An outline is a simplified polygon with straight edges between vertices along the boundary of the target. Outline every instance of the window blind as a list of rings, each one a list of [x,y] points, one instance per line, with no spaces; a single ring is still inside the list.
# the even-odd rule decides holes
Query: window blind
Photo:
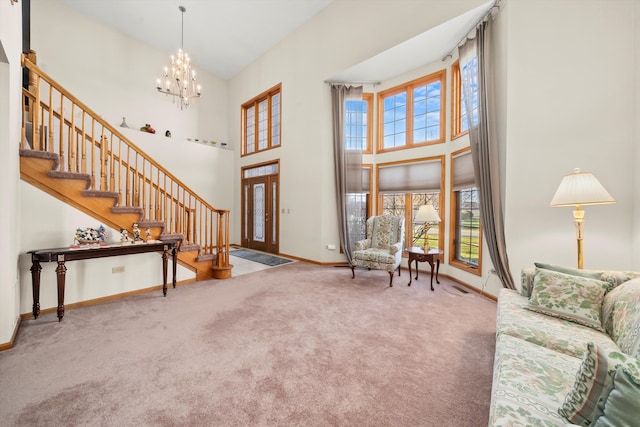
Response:
[[[380,166],[378,170],[379,193],[388,193],[416,191],[440,191],[441,183],[441,160],[431,160],[431,161],[408,163],[390,166]]]
[[[457,191],[468,188],[476,187],[471,152],[468,151],[456,156],[452,158],[452,187],[453,191]]]

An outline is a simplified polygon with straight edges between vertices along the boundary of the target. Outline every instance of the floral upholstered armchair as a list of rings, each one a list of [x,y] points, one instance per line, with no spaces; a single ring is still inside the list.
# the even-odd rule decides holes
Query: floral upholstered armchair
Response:
[[[365,267],[369,269],[386,270],[390,276],[390,286],[392,286],[393,276],[396,268],[400,276],[400,265],[402,257],[404,232],[404,218],[399,216],[387,215],[373,216],[368,219],[366,225],[366,239],[355,243],[355,248],[352,254],[352,278],[355,278],[355,267]]]

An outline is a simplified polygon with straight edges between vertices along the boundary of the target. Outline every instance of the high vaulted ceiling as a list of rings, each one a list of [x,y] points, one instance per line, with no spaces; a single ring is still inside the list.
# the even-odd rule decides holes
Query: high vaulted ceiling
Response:
[[[181,44],[181,19],[184,18],[184,50],[194,58],[194,64],[224,79],[231,78],[332,2],[341,0],[59,0],[64,4],[105,24],[161,50],[174,53]],[[493,4],[492,0],[464,14],[342,73],[333,78],[357,81],[380,80],[437,60],[449,51],[455,44]],[[178,6],[184,6],[187,12],[182,16]],[[386,67],[379,67],[381,62],[387,63]],[[379,75],[381,69],[388,75]],[[417,56],[410,52],[421,52]]]

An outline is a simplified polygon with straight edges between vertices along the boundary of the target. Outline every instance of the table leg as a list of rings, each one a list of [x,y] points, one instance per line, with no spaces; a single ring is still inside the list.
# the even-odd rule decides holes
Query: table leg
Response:
[[[167,269],[168,249],[168,245],[165,245],[164,248],[162,255],[163,269],[163,295],[166,296],[167,290]]]
[[[173,270],[172,275],[172,283],[174,290],[176,286],[177,268],[177,247],[174,243],[172,251],[172,266]]]
[[[412,282],[412,276],[411,265],[413,260],[412,259],[410,254],[408,260],[409,275],[410,281],[409,280],[408,286],[410,286]]]
[[[438,276],[440,263],[440,259],[439,256],[436,260],[436,266],[437,264],[436,271],[436,281],[439,285],[440,283],[438,279]]]
[[[418,280],[419,272],[418,263],[418,259],[415,260],[416,270],[416,275],[415,279]]]
[[[40,279],[42,267],[41,266],[39,260],[33,259],[32,262],[31,272],[32,276],[32,285],[33,303],[32,312],[35,320],[39,316],[40,310],[39,298],[40,292]]]
[[[431,272],[431,290],[434,291],[433,282],[434,268],[434,264],[432,259],[429,259],[428,262],[430,264]]]
[[[58,301],[57,314],[59,321],[61,321],[64,315],[64,300],[65,286],[66,268],[64,258],[58,260],[58,267],[56,268],[57,280]]]

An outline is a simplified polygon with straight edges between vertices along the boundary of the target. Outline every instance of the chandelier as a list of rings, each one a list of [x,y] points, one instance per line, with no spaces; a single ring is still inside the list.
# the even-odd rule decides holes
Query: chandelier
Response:
[[[186,10],[185,6],[178,6],[182,16],[181,45],[176,56],[171,55],[171,63],[169,67],[164,67],[163,79],[158,78],[156,87],[159,92],[172,96],[174,101],[178,104],[182,110],[188,107],[191,99],[200,97],[201,93],[201,87],[196,84],[195,70],[191,68],[191,60],[188,54],[183,51],[184,31],[184,14]]]

